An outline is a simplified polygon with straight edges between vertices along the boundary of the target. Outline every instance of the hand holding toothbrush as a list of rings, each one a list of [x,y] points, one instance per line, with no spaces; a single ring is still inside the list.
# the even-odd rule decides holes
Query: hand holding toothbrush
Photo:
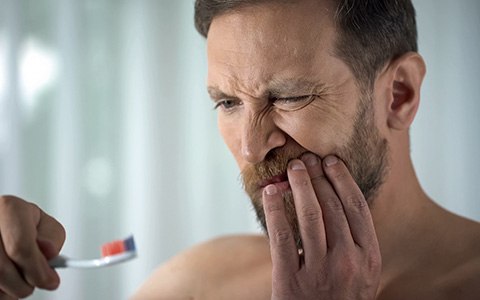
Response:
[[[54,268],[96,268],[108,266],[124,262],[136,257],[136,249],[133,235],[124,240],[118,240],[107,243],[102,246],[102,257],[97,259],[75,259],[59,254],[65,240],[65,230],[59,222],[41,210],[38,206],[13,196],[0,196],[0,300],[15,299],[27,297],[37,288],[52,290],[56,289],[60,283],[60,279]]]
[[[64,243],[66,234],[62,225],[56,220],[41,210],[38,206],[13,196],[0,196],[0,299],[15,299],[27,297],[37,288],[53,290],[59,286],[60,279],[56,271],[50,267],[48,261],[58,255]]]

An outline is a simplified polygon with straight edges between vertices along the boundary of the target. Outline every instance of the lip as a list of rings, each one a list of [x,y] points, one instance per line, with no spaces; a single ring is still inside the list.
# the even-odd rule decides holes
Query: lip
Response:
[[[272,177],[268,179],[261,181],[258,185],[260,189],[262,189],[268,185],[271,184],[286,182],[288,182],[288,179],[286,171],[285,173],[280,174]]]

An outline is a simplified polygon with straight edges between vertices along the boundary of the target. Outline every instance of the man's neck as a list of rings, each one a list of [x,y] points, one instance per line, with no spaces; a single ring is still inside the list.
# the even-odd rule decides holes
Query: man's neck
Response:
[[[417,266],[416,261],[429,253],[439,235],[432,235],[432,230],[436,230],[435,225],[435,220],[446,212],[428,198],[422,189],[415,174],[410,158],[404,158],[403,160],[395,159],[396,165],[391,165],[391,172],[372,205],[371,210],[382,254],[383,278],[387,281]]]

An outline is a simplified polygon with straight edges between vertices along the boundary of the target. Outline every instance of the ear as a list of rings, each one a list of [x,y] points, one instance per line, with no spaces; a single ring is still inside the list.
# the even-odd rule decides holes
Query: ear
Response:
[[[426,67],[423,58],[417,53],[413,52],[409,52],[392,61],[386,71],[388,74],[386,83],[388,88],[387,103],[387,124],[389,128],[399,130],[405,130],[409,128],[413,121],[419,106],[421,85],[426,72]]]

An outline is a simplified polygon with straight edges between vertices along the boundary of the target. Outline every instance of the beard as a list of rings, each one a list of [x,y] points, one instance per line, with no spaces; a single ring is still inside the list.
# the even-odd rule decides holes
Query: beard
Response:
[[[374,123],[373,97],[365,94],[360,100],[354,120],[353,131],[346,144],[338,149],[337,153],[333,153],[344,161],[351,174],[364,196],[370,208],[371,208],[378,192],[387,175],[388,169],[388,142],[381,135]],[[251,199],[257,218],[264,231],[268,236],[266,220],[262,200],[262,191],[259,187],[259,183],[278,175],[285,174],[290,160],[298,158],[308,150],[304,149],[287,149],[277,148],[270,151],[262,162],[254,165],[249,165],[242,171],[241,175],[245,191]],[[297,217],[292,192],[288,191],[282,193],[285,205],[286,216],[291,228],[298,249],[303,249]]]

